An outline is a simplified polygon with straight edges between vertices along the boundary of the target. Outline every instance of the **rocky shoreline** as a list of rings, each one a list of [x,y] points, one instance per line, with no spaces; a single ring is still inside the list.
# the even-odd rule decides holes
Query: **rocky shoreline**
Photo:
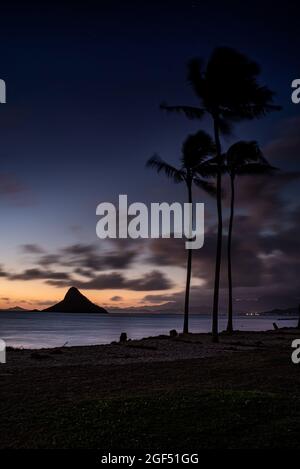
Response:
[[[48,367],[84,365],[117,365],[138,363],[161,362],[195,359],[203,359],[257,350],[275,350],[283,347],[289,350],[292,340],[300,337],[300,329],[292,328],[285,328],[272,331],[260,332],[246,332],[238,331],[231,335],[224,333],[220,335],[220,340],[218,344],[212,343],[210,334],[205,333],[171,336],[164,335],[153,337],[144,338],[140,340],[130,340],[100,345],[63,347],[32,350],[28,349],[15,349],[8,347],[6,368],[31,367]]]

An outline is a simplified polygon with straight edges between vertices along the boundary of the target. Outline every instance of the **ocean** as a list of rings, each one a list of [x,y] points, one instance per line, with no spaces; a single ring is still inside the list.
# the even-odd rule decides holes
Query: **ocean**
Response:
[[[103,344],[118,340],[122,332],[126,332],[129,339],[135,339],[169,333],[171,328],[181,332],[183,320],[182,314],[162,313],[112,313],[108,315],[86,314],[23,312],[0,312],[0,338],[6,341],[7,346],[22,348],[41,348],[56,347],[65,345],[70,346]],[[297,318],[283,319],[277,316],[237,316],[234,323],[235,329],[263,331],[273,329],[272,324],[275,320],[280,327],[297,325]],[[210,332],[211,322],[211,315],[197,314],[190,314],[190,332]],[[220,316],[220,330],[224,330],[226,326],[226,316]]]

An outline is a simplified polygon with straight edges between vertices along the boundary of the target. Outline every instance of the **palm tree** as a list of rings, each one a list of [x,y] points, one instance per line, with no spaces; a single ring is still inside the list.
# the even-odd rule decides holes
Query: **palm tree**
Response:
[[[227,333],[233,333],[233,298],[232,275],[232,257],[231,252],[235,202],[235,184],[236,176],[241,175],[253,175],[270,174],[275,171],[275,168],[270,165],[263,155],[256,141],[239,141],[229,148],[224,156],[227,171],[230,177],[230,213],[227,245],[228,279],[228,314]]]
[[[147,167],[154,168],[158,173],[162,171],[176,183],[185,182],[188,193],[188,201],[191,205],[193,201],[192,192],[192,188],[193,184],[202,189],[211,195],[215,195],[215,188],[214,184],[204,179],[212,176],[209,166],[207,163],[208,159],[211,155],[215,155],[215,145],[211,137],[202,130],[193,135],[189,135],[183,144],[182,148],[181,167],[177,168],[164,161],[156,155],[149,159],[147,163]],[[188,249],[187,260],[186,288],[185,293],[184,320],[183,333],[189,333],[189,307],[190,287],[192,267],[192,249]],[[193,220],[190,220],[190,227],[193,223]]]
[[[232,123],[245,119],[252,119],[264,116],[268,112],[281,109],[273,104],[274,93],[265,86],[261,86],[257,81],[260,70],[259,66],[242,54],[230,48],[222,47],[214,50],[205,68],[202,61],[198,59],[191,60],[188,65],[188,79],[196,95],[200,102],[200,106],[169,106],[163,103],[160,107],[168,111],[183,113],[188,119],[200,119],[206,114],[210,115],[212,119],[217,161],[217,214],[218,220],[215,274],[212,320],[212,334],[214,342],[218,342],[218,317],[220,274],[222,250],[222,233],[223,229],[222,212],[222,163],[221,134],[230,134]]]

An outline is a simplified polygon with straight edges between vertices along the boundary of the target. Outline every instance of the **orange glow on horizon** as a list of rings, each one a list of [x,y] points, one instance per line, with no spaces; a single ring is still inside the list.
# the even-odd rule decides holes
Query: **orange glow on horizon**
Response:
[[[10,281],[5,279],[1,279],[1,286],[0,309],[4,309],[19,306],[28,309],[43,309],[62,300],[68,288],[57,288],[46,284],[42,281]],[[100,306],[111,308],[125,308],[132,307],[153,306],[153,303],[141,301],[147,294],[156,295],[167,293],[168,295],[173,293],[178,292],[178,287],[167,291],[140,291],[122,290],[108,289],[99,291],[93,290],[88,290],[80,289],[80,291],[92,301]],[[111,300],[113,297],[121,297],[116,301]]]

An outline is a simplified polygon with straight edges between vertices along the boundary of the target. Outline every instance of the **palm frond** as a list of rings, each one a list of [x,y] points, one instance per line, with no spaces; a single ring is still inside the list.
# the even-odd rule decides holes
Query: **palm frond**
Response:
[[[193,180],[194,184],[199,188],[206,192],[207,193],[212,196],[216,196],[216,187],[214,183],[209,182],[197,177],[194,177]]]
[[[193,120],[194,119],[201,119],[205,113],[204,109],[198,107],[181,105],[175,106],[169,106],[165,103],[161,103],[160,108],[160,109],[165,110],[168,112],[173,112],[183,114],[189,119]]]
[[[248,163],[252,162],[267,163],[266,159],[264,158],[262,153],[256,141],[239,141],[230,146],[230,147],[227,151],[226,155],[227,163],[229,168],[234,170]]]
[[[199,165],[196,169],[196,171],[199,176],[206,177],[216,177],[221,170],[221,174],[223,174],[227,172],[227,166],[225,160],[225,154],[221,155],[221,162],[218,157],[216,157],[210,158]]]
[[[222,173],[220,174],[224,174],[228,171],[226,165],[220,165],[222,166],[214,165],[203,164],[196,168],[196,172],[198,176],[200,176],[204,178],[216,178],[220,171]]]
[[[168,178],[172,179],[176,183],[182,182],[185,178],[184,176],[184,172],[174,167],[163,160],[157,155],[153,155],[146,163],[146,167],[154,169],[159,173],[164,172]]]
[[[258,64],[243,54],[233,49],[225,47],[215,49],[206,67],[205,78],[208,83],[207,87],[213,104],[217,105],[221,115],[227,119],[232,120],[251,119],[258,118],[272,111],[280,110],[280,106],[275,105],[273,101],[275,93],[265,86],[261,86],[258,81],[258,77],[260,73],[260,68]]]
[[[196,133],[189,135],[184,142],[182,146],[182,163],[185,168],[193,169],[197,167],[210,156],[216,154],[216,149],[215,144],[213,140],[207,132],[201,130]]]
[[[270,175],[277,171],[279,169],[268,164],[254,163],[249,163],[236,169],[235,173],[238,175]]]

